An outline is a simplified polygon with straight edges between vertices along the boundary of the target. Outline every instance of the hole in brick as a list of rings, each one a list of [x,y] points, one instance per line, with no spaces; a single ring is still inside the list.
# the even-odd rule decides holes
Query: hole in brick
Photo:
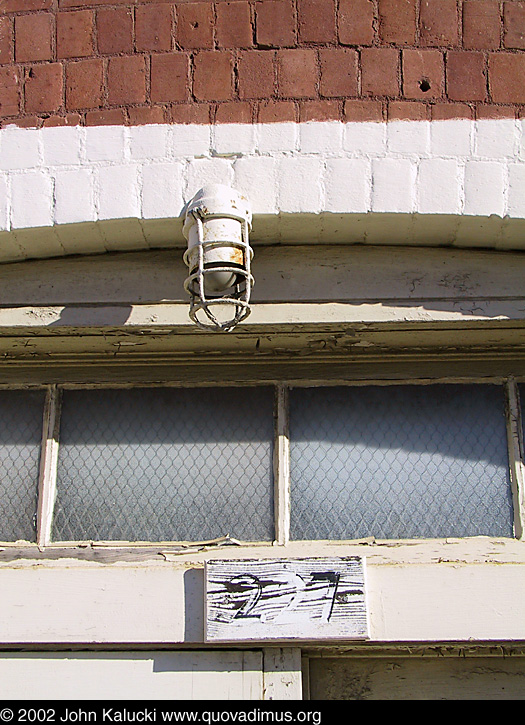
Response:
[[[199,23],[196,21],[191,23],[191,27],[194,29],[197,29],[199,27]]]
[[[431,87],[430,83],[428,79],[422,79],[420,82],[419,86],[421,91],[425,92],[429,91]]]

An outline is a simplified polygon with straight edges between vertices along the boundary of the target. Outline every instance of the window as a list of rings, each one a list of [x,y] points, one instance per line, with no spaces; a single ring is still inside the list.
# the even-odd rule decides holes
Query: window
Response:
[[[174,387],[168,386],[89,388],[50,386],[41,390],[0,390],[1,539],[6,542],[23,540],[44,545],[92,540],[118,542],[205,540],[228,535],[243,541],[278,542],[311,539],[344,540],[374,536],[378,539],[521,535],[522,512],[519,505],[523,468],[518,388],[512,381],[454,384],[444,382],[437,384],[353,384],[317,386]]]

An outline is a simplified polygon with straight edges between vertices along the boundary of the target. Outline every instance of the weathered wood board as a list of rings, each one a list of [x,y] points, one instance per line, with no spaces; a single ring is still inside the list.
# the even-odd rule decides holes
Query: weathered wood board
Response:
[[[213,642],[280,640],[348,640],[367,639],[369,635],[365,578],[365,561],[360,557],[334,557],[326,558],[248,560],[211,560],[206,563],[206,640]]]

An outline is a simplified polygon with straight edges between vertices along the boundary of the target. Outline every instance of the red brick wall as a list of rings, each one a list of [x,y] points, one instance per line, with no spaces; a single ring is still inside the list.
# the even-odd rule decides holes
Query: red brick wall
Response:
[[[237,122],[328,119],[362,120],[512,117],[525,115],[525,0],[217,0],[213,2],[199,0],[0,0],[0,119],[3,124],[35,125],[170,122]]]

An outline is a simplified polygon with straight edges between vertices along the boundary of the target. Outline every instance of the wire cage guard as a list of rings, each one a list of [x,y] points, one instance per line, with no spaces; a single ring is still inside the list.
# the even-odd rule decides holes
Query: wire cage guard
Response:
[[[250,298],[254,280],[251,271],[252,249],[249,244],[249,224],[250,214],[247,208],[240,208],[236,198],[241,199],[232,189],[214,187],[201,190],[194,198],[187,212],[185,225],[188,247],[182,258],[191,271],[183,286],[190,297],[189,317],[199,327],[205,330],[230,331],[250,314]],[[218,308],[230,308],[231,313],[224,319],[219,319]],[[229,193],[230,205],[224,203],[225,192]],[[215,197],[204,198],[209,194],[215,194]],[[209,208],[215,203],[216,209]]]

